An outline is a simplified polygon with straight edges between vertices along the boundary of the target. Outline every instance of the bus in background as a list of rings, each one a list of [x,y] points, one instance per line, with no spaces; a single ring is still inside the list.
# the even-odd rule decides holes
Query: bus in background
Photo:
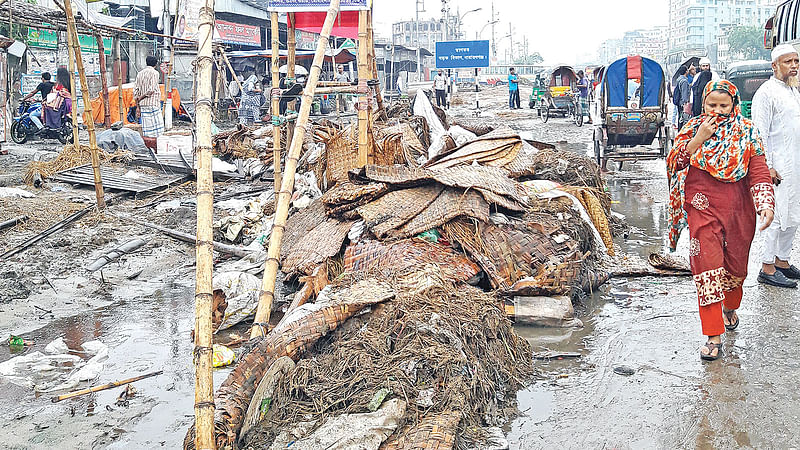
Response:
[[[776,7],[775,15],[766,21],[764,32],[764,45],[766,49],[771,49],[780,44],[790,44],[800,49],[800,0],[789,0],[782,3]]]

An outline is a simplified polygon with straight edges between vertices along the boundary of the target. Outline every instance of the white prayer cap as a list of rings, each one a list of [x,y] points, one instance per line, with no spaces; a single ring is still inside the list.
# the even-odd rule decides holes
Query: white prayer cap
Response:
[[[699,61],[699,65],[703,65],[706,64],[710,66],[711,64],[711,63],[710,59],[706,57],[702,57]]]
[[[772,62],[775,62],[782,56],[793,53],[798,53],[794,46],[789,44],[782,44],[777,46],[772,50],[771,55]]]

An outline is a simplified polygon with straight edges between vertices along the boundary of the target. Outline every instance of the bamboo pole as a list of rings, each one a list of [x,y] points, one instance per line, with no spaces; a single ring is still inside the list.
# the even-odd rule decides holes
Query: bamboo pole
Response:
[[[87,130],[89,135],[89,142],[94,179],[97,204],[98,209],[105,209],[104,195],[100,170],[100,165],[98,149],[96,141],[95,127],[88,85],[84,68],[82,57],[78,43],[77,30],[71,3],[71,0],[64,0],[64,4],[68,28],[68,32],[72,34],[72,38],[71,43],[75,58],[76,67],[80,77],[85,114],[90,119],[86,121]],[[77,105],[73,105],[73,111],[77,110]],[[77,123],[77,115],[73,114],[75,120]]]
[[[78,117],[77,110],[78,112],[75,75],[75,61],[74,54],[72,51],[72,35],[68,29],[66,34],[67,40],[68,49],[67,47],[68,59],[68,69],[70,73],[69,79],[71,84],[70,88],[72,107],[72,116],[73,142],[74,148],[79,148],[79,140]]]
[[[289,13],[289,23],[287,39],[287,79],[294,79],[296,75],[295,71],[296,59],[296,40],[294,22],[294,13]],[[291,143],[294,133],[295,124],[292,120],[287,123],[287,145]],[[293,100],[288,103],[288,109],[295,111],[297,101]]]
[[[158,371],[138,376],[123,380],[112,382],[106,384],[84,389],[53,397],[50,399],[53,403],[83,395],[113,388],[129,384],[133,382],[137,381],[162,374],[164,372],[160,370]]]
[[[241,93],[243,89],[243,87],[241,83],[233,69],[225,53],[224,54],[224,50],[220,50],[223,60],[230,71],[232,75],[233,80],[236,82],[239,88],[239,92]]]
[[[121,40],[118,36],[114,38],[114,44],[116,56],[115,57],[115,64],[117,68],[117,89],[118,99],[119,119],[124,125],[125,119],[123,101],[123,79],[121,59]]]
[[[374,43],[374,32],[372,11],[371,9],[368,13],[369,43],[369,45],[371,64],[372,78],[378,82],[375,87],[376,99],[379,113],[385,110],[382,97],[378,70],[377,69],[377,61]]]
[[[259,298],[259,302],[251,334],[251,338],[262,336],[262,327],[268,327],[274,295],[276,276],[279,265],[280,247],[285,228],[298,160],[302,147],[317,82],[318,82],[330,34],[339,9],[339,0],[331,0],[320,35],[307,84],[304,90],[295,133],[286,160],[286,172],[281,185],[281,189],[277,194],[278,202],[275,215],[275,220],[269,243],[268,252]]]
[[[368,55],[367,28],[367,11],[359,11],[358,40],[357,58],[358,60],[358,87],[364,91],[368,90],[367,83],[370,70],[367,64]],[[368,134],[369,106],[369,99],[366,97],[360,97],[357,103],[358,117],[358,136],[357,159],[357,167],[362,167],[368,164],[368,150],[369,138]]]
[[[215,448],[214,433],[214,413],[212,349],[212,313],[213,227],[213,189],[211,133],[212,117],[212,107],[211,102],[212,90],[211,79],[213,59],[212,42],[214,23],[214,0],[205,0],[205,4],[200,10],[199,16],[198,49],[196,64],[197,81],[196,106],[196,120],[198,163],[197,178],[197,241],[196,245],[195,338],[195,448],[201,450]]]
[[[100,68],[102,100],[104,116],[104,127],[109,128],[111,124],[110,115],[110,109],[107,74],[106,67],[106,61],[105,59],[103,37],[97,33],[95,36],[98,48],[98,60]]]
[[[279,37],[278,16],[278,12],[272,12],[270,19],[272,40],[271,41],[272,54],[271,59],[272,85],[271,100],[271,104],[273,128],[273,154],[274,176],[274,191],[278,192],[281,186],[281,139],[280,122],[279,99],[280,95],[279,82]],[[276,202],[278,201],[276,195]]]

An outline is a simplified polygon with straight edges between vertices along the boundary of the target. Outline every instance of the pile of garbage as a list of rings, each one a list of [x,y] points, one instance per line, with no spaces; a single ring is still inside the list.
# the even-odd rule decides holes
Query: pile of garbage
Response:
[[[525,140],[509,128],[468,119],[448,119],[421,95],[413,104],[391,107],[387,119],[371,123],[369,165],[355,168],[356,124],[344,126],[325,121],[315,124],[301,161],[301,171],[281,246],[280,265],[285,281],[295,280],[301,285],[286,313],[265,338],[248,342],[233,371],[216,393],[215,433],[218,447],[284,448],[289,444],[303,448],[474,448],[503,439],[500,427],[513,416],[514,394],[533,373],[531,348],[513,332],[512,321],[576,327],[570,298],[596,288],[610,276],[602,264],[614,252],[609,202],[597,165],[586,157],[559,151],[549,144]],[[215,328],[229,327],[255,310],[260,284],[257,276],[217,272],[215,279]],[[263,237],[269,236],[270,209],[260,204],[242,211],[243,230],[256,225]],[[229,239],[234,219],[219,227]],[[237,139],[241,130],[226,136],[226,149]],[[187,433],[185,448],[193,448],[193,428]],[[557,311],[554,317],[536,318],[543,311]],[[236,310],[225,311],[230,299]]]

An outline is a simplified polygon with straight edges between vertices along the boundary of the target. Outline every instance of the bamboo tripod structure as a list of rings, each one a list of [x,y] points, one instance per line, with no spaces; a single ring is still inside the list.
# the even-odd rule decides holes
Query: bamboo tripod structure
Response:
[[[295,176],[297,166],[308,122],[315,89],[318,82],[330,34],[339,9],[339,0],[331,0],[321,32],[315,53],[307,84],[304,90],[296,128],[286,159],[286,172],[281,184],[280,190],[277,194],[277,205],[274,225],[270,237],[267,258],[259,298],[259,302],[250,338],[255,338],[264,335],[262,325],[265,329],[269,321],[272,305],[274,298],[275,284],[279,262],[281,241],[284,233]]]
[[[272,12],[270,17],[271,31],[271,46],[272,52],[271,61],[272,83],[271,102],[273,129],[273,156],[274,178],[274,192],[279,192],[281,185],[281,135],[280,124],[279,99],[280,95],[279,82],[279,37],[278,12]],[[276,195],[276,204],[279,201]]]
[[[93,172],[97,205],[98,209],[105,209],[105,204],[104,195],[100,170],[99,154],[96,139],[95,129],[90,96],[85,72],[82,57],[78,43],[77,30],[71,0],[64,0],[64,5],[67,22],[67,32],[72,35],[70,42],[81,84],[85,111],[89,119],[86,124],[89,137],[89,142]],[[77,123],[77,114],[73,113],[73,120]],[[73,104],[73,111],[77,111],[77,104]],[[78,141],[77,132],[74,138],[76,142]]]
[[[214,449],[214,407],[212,364],[212,318],[213,222],[213,189],[211,133],[212,117],[212,67],[213,63],[212,42],[214,23],[214,0],[206,0],[199,13],[200,22],[198,33],[196,118],[198,164],[197,177],[197,234],[196,249],[195,342],[194,356],[195,366],[195,448],[199,450]]]

